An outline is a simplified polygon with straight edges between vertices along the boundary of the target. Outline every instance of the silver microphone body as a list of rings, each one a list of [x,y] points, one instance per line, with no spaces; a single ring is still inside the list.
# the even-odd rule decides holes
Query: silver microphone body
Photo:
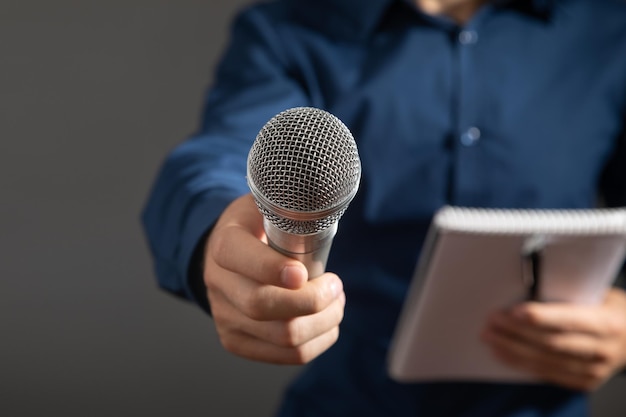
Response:
[[[264,227],[269,245],[279,252],[301,261],[306,266],[310,279],[324,273],[333,239],[337,231],[338,221],[357,192],[361,173],[361,166],[355,141],[347,127],[338,118],[327,112],[313,107],[300,107],[283,111],[266,123],[257,136],[248,156],[247,169],[247,182],[258,207],[264,218]]]
[[[302,235],[286,232],[278,228],[266,219],[264,219],[264,227],[267,237],[270,246],[283,254],[296,259],[303,263],[306,267],[309,278],[317,277],[325,272],[328,258],[333,239],[337,230],[337,222],[333,223],[330,227],[322,231],[315,233]]]

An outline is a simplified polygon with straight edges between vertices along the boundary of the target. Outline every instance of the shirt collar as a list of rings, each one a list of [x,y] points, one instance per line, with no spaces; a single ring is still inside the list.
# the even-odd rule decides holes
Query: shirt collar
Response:
[[[322,28],[331,35],[346,39],[361,39],[368,36],[373,32],[387,10],[394,3],[402,2],[413,5],[413,0],[291,0],[292,9],[300,19],[318,28]],[[557,0],[494,0],[494,7],[512,7],[522,12],[542,18],[548,18],[553,8],[553,3]]]

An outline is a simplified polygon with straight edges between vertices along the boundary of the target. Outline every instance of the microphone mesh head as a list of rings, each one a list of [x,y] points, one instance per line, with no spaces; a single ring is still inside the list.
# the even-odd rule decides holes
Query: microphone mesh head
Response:
[[[296,234],[308,234],[318,232],[331,226],[340,218],[357,191],[360,179],[361,167],[355,140],[346,126],[334,115],[316,108],[298,107],[281,112],[266,123],[258,134],[248,156],[247,169],[247,180],[258,207],[265,218],[281,230]]]

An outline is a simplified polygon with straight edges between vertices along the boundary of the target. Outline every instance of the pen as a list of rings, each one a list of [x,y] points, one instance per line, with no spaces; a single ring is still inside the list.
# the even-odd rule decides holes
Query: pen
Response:
[[[528,271],[530,276],[526,275],[528,286],[527,300],[531,301],[540,301],[540,289],[541,275],[542,253],[546,243],[546,237],[542,235],[533,236],[524,243],[523,256],[527,265],[526,271]]]

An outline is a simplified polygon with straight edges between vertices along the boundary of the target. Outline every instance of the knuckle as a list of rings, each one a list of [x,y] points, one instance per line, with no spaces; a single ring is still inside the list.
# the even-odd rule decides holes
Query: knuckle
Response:
[[[605,366],[596,365],[594,366],[590,366],[587,373],[590,383],[593,385],[597,384],[603,380],[606,376],[607,372]]]
[[[580,374],[580,380],[579,385],[581,390],[587,391],[591,391],[596,389],[604,383],[608,378],[610,374],[610,368],[602,364],[591,364],[584,368]]]
[[[216,228],[211,234],[207,246],[207,255],[212,259],[219,265],[221,260],[227,255],[228,251],[227,238],[227,234],[223,228]]]
[[[235,297],[237,309],[247,317],[252,319],[256,319],[260,314],[260,310],[258,306],[258,296],[253,292],[239,292]]]
[[[310,300],[309,304],[306,309],[306,313],[309,314],[315,314],[320,312],[324,310],[325,306],[324,300],[318,294]]]
[[[616,355],[617,354],[613,350],[606,346],[597,346],[590,352],[590,356],[601,363],[611,362]]]
[[[307,308],[307,314],[313,314],[318,313],[324,310],[328,305],[330,295],[328,289],[323,286],[318,286],[315,290],[309,300]]]
[[[339,327],[337,326],[321,337],[318,343],[309,343],[293,348],[293,362],[296,364],[303,365],[308,363],[325,351],[337,341],[339,337]]]
[[[231,333],[218,330],[218,336],[220,343],[225,350],[233,354],[238,355],[239,351],[240,344],[237,342],[236,338],[232,337]]]
[[[277,300],[270,296],[266,290],[267,286],[261,286],[246,292],[240,295],[242,313],[252,320],[259,321],[266,321],[272,319],[272,316],[278,308],[278,300]]]
[[[213,303],[211,312],[213,321],[218,332],[219,333],[222,328],[228,326],[229,315],[224,313],[222,309],[215,303]]]
[[[258,321],[263,321],[265,318],[265,310],[260,304],[258,295],[251,294],[241,305],[242,311],[244,315],[253,320]]]
[[[553,353],[559,353],[562,349],[562,341],[557,334],[545,334],[540,337],[538,341],[544,348]]]
[[[294,300],[277,291],[274,286],[263,284],[250,289],[247,289],[240,294],[238,298],[241,312],[249,318],[256,321],[266,321],[292,318],[298,315],[294,308]]]
[[[219,279],[220,275],[220,271],[216,270],[213,265],[207,263],[204,268],[203,275],[203,279],[209,299],[210,301],[214,296],[214,294],[220,291]]]
[[[338,341],[340,332],[339,329],[338,325],[337,327],[334,328],[331,334],[330,342],[329,347],[336,343]]]
[[[298,347],[304,342],[303,337],[302,326],[298,320],[290,320],[284,324],[281,332],[281,336],[279,342],[282,346],[289,347]]]
[[[233,342],[232,339],[225,339],[227,340],[222,340],[221,343],[225,351],[237,356],[240,356],[241,354],[239,350],[239,346],[238,344]]]
[[[345,315],[345,311],[344,308],[339,308],[336,310],[338,310],[336,318],[336,324],[339,325],[343,320]]]
[[[319,348],[314,348],[308,345],[305,345],[294,348],[294,360],[296,364],[300,365],[304,365],[310,362],[322,353],[325,349],[320,350]]]
[[[601,345],[603,346],[598,346],[593,354],[595,359],[602,364],[606,364],[616,362],[618,357],[620,353],[619,349],[612,345]]]

